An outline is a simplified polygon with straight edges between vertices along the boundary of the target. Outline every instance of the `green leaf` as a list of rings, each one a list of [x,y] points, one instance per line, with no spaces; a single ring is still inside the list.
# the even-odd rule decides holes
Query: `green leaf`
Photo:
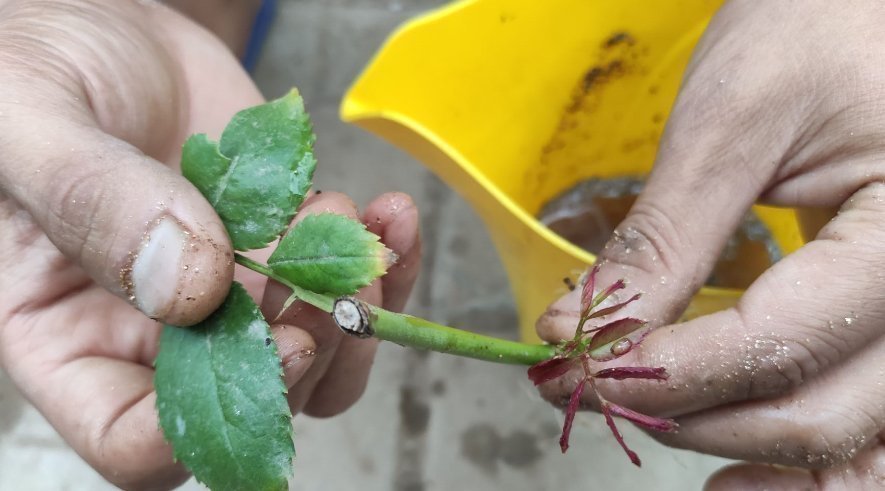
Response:
[[[280,99],[244,110],[236,114],[223,132],[220,143],[211,142],[204,134],[191,136],[184,145],[182,156],[182,173],[202,192],[218,213],[227,229],[236,250],[246,250],[264,247],[285,231],[309,188],[316,163],[312,148],[315,139],[309,119],[298,91],[294,90]]]
[[[282,380],[282,370],[278,353],[267,323],[242,285],[234,283],[227,298],[220,308],[201,324],[188,328],[166,326],[161,337],[159,355],[156,361],[155,387],[161,426],[168,441],[173,445],[175,458],[184,463],[197,479],[213,489],[236,490],[286,490],[294,451],[290,413]]]
[[[340,215],[325,213],[306,217],[294,226],[267,261],[274,273],[301,287],[318,293],[340,295],[352,294],[384,274],[394,258],[394,254],[379,242],[379,237],[366,230],[365,225]]]

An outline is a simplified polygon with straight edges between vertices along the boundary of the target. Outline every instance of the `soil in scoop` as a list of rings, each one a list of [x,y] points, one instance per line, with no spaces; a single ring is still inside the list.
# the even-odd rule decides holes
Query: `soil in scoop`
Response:
[[[600,251],[629,210],[643,186],[643,181],[635,178],[615,178],[611,179],[590,179],[579,183],[546,203],[538,217],[541,222],[553,231],[574,244],[592,253]],[[766,269],[782,257],[782,252],[764,223],[751,211],[731,238],[707,281],[707,285],[734,288],[746,288]]]

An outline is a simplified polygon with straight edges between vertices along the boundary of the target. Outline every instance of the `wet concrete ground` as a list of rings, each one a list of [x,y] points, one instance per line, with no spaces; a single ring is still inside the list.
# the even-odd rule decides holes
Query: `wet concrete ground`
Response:
[[[726,461],[665,448],[624,422],[625,438],[643,458],[642,470],[631,466],[598,414],[579,415],[568,455],[561,455],[557,446],[562,414],[542,402],[526,378],[524,369],[413,351],[387,344],[381,346],[366,394],[356,406],[341,417],[322,421],[298,416],[295,420],[297,455],[292,490],[428,491],[437,490],[673,490],[701,489],[704,478]],[[318,188],[347,192],[360,204],[387,190],[410,192],[420,207],[426,255],[421,276],[408,310],[417,315],[499,336],[516,336],[516,318],[505,275],[485,229],[467,204],[413,159],[360,130],[337,121],[337,108],[341,95],[388,33],[404,19],[445,2],[437,0],[286,0],[255,77],[267,97],[277,97],[296,84],[304,94],[318,134]],[[0,490],[100,490],[112,488],[78,458],[0,372]],[[191,481],[183,489],[202,489]]]

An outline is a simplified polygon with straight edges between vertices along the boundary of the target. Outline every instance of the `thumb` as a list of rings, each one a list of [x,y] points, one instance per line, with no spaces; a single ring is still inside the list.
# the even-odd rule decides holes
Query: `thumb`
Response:
[[[710,96],[697,89],[698,82],[689,81],[674,109],[661,143],[655,165],[640,196],[599,255],[600,269],[597,284],[605,286],[623,278],[628,283],[627,297],[641,291],[643,299],[628,306],[626,315],[642,318],[656,326],[672,322],[683,312],[692,297],[709,276],[733,232],[738,228],[749,209],[767,185],[777,168],[771,164],[789,141],[789,136],[760,122],[777,120],[749,113],[724,121],[717,115],[727,112],[728,98]],[[542,338],[556,342],[574,330],[580,293],[578,289],[551,306],[538,322],[538,331]]]
[[[83,268],[98,284],[129,301],[148,316],[175,325],[190,325],[208,316],[224,299],[231,283],[234,266],[230,242],[221,221],[199,191],[182,177],[132,146],[101,131],[87,116],[8,105],[0,108],[0,177],[0,192],[11,197],[30,214],[60,251]]]

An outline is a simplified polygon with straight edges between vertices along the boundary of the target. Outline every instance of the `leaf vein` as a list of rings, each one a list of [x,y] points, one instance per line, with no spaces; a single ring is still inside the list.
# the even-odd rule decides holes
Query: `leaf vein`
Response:
[[[344,261],[345,260],[356,260],[363,259],[374,260],[378,257],[374,255],[332,255],[330,256],[309,256],[297,258],[292,258],[275,261],[274,264],[298,264],[314,262],[330,262],[338,260]]]
[[[218,184],[210,202],[214,208],[220,201],[229,184],[232,175],[239,163],[240,159],[236,157],[231,159],[223,155],[219,150],[218,154],[230,163],[224,175],[220,177]]]
[[[224,410],[224,406],[219,393],[219,382],[215,372],[215,368],[211,336],[206,336],[207,350],[210,366],[209,373],[212,379],[213,394],[215,397],[223,423],[220,429],[220,433],[223,438],[225,446],[237,469],[237,474],[242,477],[244,476],[242,467],[233,449],[233,446],[228,429],[228,425],[233,426],[228,420]]]

